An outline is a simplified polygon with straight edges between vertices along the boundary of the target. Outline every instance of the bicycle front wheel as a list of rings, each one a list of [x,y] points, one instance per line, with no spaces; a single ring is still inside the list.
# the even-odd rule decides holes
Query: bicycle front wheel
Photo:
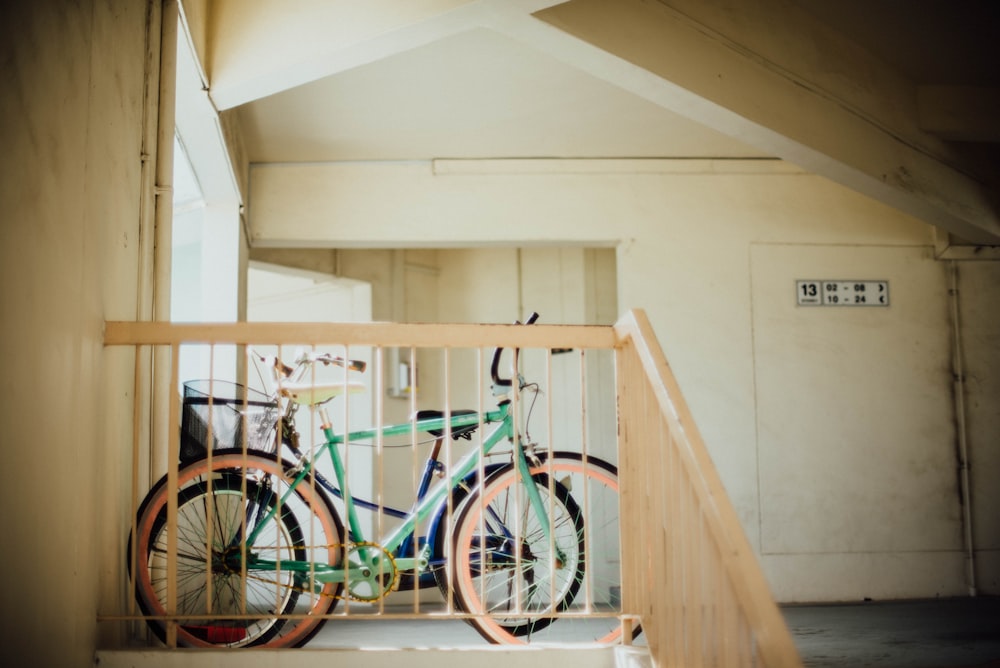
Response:
[[[163,641],[167,638],[168,617],[177,620],[177,645],[199,647],[294,647],[309,641],[335,606],[342,585],[316,581],[315,567],[340,564],[343,528],[331,504],[305,479],[288,495],[293,478],[287,465],[265,456],[221,451],[208,462],[202,459],[178,471],[176,538],[176,578],[173,583],[168,562],[173,529],[167,519],[168,490],[164,479],[147,497],[139,513],[135,543],[136,549],[135,595],[151,629]],[[177,610],[172,616],[171,596]],[[256,534],[252,543],[244,538]]]
[[[615,467],[601,460],[572,453],[555,453],[530,466],[532,480],[542,499],[544,521],[531,504],[516,469],[510,465],[490,476],[479,491],[469,497],[459,511],[454,530],[451,579],[456,607],[475,616],[469,620],[486,639],[496,643],[612,643],[620,640],[620,550],[618,534],[618,482]]]

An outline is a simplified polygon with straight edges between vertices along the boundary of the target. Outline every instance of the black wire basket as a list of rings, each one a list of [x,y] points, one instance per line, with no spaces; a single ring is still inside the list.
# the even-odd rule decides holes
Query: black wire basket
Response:
[[[210,441],[214,450],[246,447],[251,450],[274,453],[276,444],[275,434],[279,413],[278,403],[266,394],[233,382],[214,380],[195,380],[184,383],[181,424],[180,459],[183,464],[206,456]]]

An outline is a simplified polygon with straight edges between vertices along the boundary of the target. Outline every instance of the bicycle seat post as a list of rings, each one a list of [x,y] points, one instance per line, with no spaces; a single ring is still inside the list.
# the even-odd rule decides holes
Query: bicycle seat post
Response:
[[[321,421],[320,428],[325,432],[332,429],[332,421],[329,416],[327,410],[325,406],[319,406],[318,411]]]
[[[417,493],[417,501],[422,500],[430,487],[432,477],[436,471],[440,477],[444,477],[444,470],[438,459],[444,440],[443,435],[436,438],[433,446],[426,463],[424,472],[421,477]]]

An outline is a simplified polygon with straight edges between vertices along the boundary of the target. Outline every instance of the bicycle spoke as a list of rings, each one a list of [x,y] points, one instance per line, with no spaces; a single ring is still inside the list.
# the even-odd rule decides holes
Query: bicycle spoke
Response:
[[[322,616],[336,604],[339,585],[327,584],[318,592],[301,584],[293,569],[282,569],[281,564],[306,563],[314,557],[324,564],[339,562],[342,527],[329,504],[306,487],[286,496],[280,505],[271,484],[288,485],[285,469],[272,459],[221,452],[213,458],[214,475],[210,475],[205,462],[197,462],[179,472],[178,513],[175,525],[178,545],[176,582],[179,644],[194,646],[295,646],[305,643],[323,622]],[[144,613],[164,615],[168,573],[166,548],[171,527],[166,522],[166,490],[162,485],[144,506],[138,525],[141,568],[137,580],[137,595]],[[212,621],[185,621],[182,615],[219,615]],[[237,473],[245,466],[265,474],[254,479]],[[149,626],[163,638],[164,623],[150,619]],[[303,522],[309,535],[319,539],[317,547],[306,546]],[[255,525],[257,538],[253,544],[242,544]],[[306,613],[308,618],[287,617]]]

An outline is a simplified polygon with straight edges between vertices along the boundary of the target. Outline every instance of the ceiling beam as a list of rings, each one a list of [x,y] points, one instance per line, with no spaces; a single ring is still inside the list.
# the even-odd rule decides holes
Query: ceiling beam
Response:
[[[972,242],[1000,244],[1000,197],[983,183],[946,142],[920,129],[914,85],[786,0],[763,0],[739,5],[701,0],[575,0],[534,14],[539,18],[605,55],[574,60],[598,76],[612,76],[618,84],[683,115],[863,193]]]
[[[192,167],[205,202],[211,205],[239,205],[244,201],[245,185],[239,177],[242,169],[234,163],[233,149],[238,146],[238,132],[227,133],[225,125],[206,91],[203,74],[187,23],[182,21],[177,53],[176,113],[175,118],[176,133]]]

